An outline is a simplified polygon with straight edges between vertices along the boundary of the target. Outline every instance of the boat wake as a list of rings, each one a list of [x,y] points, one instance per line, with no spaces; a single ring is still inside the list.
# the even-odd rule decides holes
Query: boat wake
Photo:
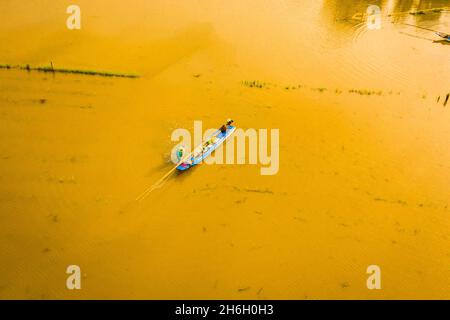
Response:
[[[174,172],[176,168],[177,167],[173,168],[160,179],[156,182],[150,187],[146,189],[143,193],[138,196],[138,197],[134,200],[139,202],[143,200],[148,196],[155,190],[161,188],[168,179],[173,172],[173,170]]]

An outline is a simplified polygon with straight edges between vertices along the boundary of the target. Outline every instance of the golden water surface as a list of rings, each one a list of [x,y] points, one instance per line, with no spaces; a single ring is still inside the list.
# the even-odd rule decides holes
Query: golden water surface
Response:
[[[42,66],[139,74],[135,79],[0,69],[0,298],[53,299],[115,298],[188,299],[345,299],[450,298],[450,103],[444,107],[445,96],[450,92],[450,45],[432,32],[409,25],[450,33],[450,13],[448,0],[248,0],[151,0],[80,0],[81,30],[68,30],[66,9],[73,1],[57,0],[0,1],[0,64]],[[176,174],[141,202],[132,201],[174,166],[168,157],[175,143],[169,137],[176,128],[192,129],[195,120],[202,120],[204,129],[217,127],[230,116],[241,129],[280,129],[280,169],[276,175],[261,176],[260,165],[201,165],[180,176]],[[363,14],[371,3],[382,7],[381,30],[368,30]],[[67,265],[79,265],[82,271],[82,290],[66,289]],[[381,268],[382,290],[368,290],[366,268],[373,263]]]

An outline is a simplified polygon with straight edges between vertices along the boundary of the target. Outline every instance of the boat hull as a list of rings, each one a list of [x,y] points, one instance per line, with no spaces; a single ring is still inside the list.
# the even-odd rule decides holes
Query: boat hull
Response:
[[[235,126],[227,125],[228,130],[224,133],[220,132],[220,131],[214,135],[217,139],[215,143],[210,145],[207,150],[196,157],[191,157],[190,161],[192,162],[190,163],[184,163],[180,164],[177,168],[177,170],[181,171],[185,171],[192,167],[197,165],[198,164],[199,164],[221,145],[222,145],[225,140],[232,135],[236,128]]]

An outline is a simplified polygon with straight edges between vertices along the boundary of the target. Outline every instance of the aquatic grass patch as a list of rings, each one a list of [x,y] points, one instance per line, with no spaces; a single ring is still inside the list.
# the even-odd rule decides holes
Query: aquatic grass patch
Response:
[[[246,81],[242,81],[242,85],[252,88],[262,89],[264,88],[268,88],[269,86],[269,84],[268,83],[256,80],[244,80]]]
[[[411,15],[424,15],[427,13],[423,10],[419,10],[421,11],[412,11],[408,13]]]
[[[418,16],[422,15],[439,13],[448,12],[450,9],[450,7],[431,7],[433,8],[421,9],[417,9],[405,11],[393,12],[386,14],[382,15],[382,18],[388,18],[397,17],[410,14],[408,15]],[[351,17],[342,18],[335,21],[347,21],[351,20],[362,21],[366,20],[368,16],[371,16],[367,13],[365,12],[360,12],[356,13]]]
[[[440,13],[448,11],[450,8],[448,7],[433,7],[435,8],[431,8],[418,10],[409,11],[408,13],[412,15],[423,15],[429,13]]]
[[[128,78],[139,78],[139,76],[135,74],[119,73],[115,72],[103,71],[90,70],[76,69],[58,68],[54,68],[52,63],[50,66],[37,66],[35,67],[28,64],[24,65],[18,65],[0,64],[0,69],[6,69],[8,70],[15,69],[13,70],[33,71],[48,73],[52,73],[75,74],[91,76],[111,77]]]
[[[293,85],[291,84],[285,85],[272,83],[270,82],[266,82],[258,80],[243,80],[245,81],[241,81],[241,85],[251,88],[262,89],[282,88],[286,90],[294,90],[303,88],[305,86],[301,84],[297,84]]]
[[[341,95],[345,93],[363,96],[369,96],[376,97],[397,95],[401,95],[403,93],[400,91],[395,91],[393,90],[385,91],[377,89],[365,88],[341,88],[337,87],[333,88],[328,88],[324,86],[312,86],[305,84],[279,84],[268,82],[259,81],[255,80],[256,81],[241,81],[241,84],[248,87],[253,88],[261,89],[261,88],[282,90],[286,92],[292,92],[296,90],[303,89],[314,92],[326,95],[326,94],[330,94]]]
[[[349,92],[347,93],[353,93],[361,95],[368,95],[366,96],[376,95],[380,96],[384,93],[382,91],[378,91],[363,89],[351,89],[347,91]]]

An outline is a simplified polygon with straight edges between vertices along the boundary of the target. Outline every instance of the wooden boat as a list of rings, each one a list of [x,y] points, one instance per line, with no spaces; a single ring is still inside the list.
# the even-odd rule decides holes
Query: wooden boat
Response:
[[[212,136],[210,136],[206,142],[194,149],[194,151],[184,160],[177,166],[177,170],[183,171],[187,170],[192,167],[202,162],[206,158],[224,142],[228,138],[232,135],[236,128],[230,124],[226,124],[226,132],[222,132],[219,128]]]

